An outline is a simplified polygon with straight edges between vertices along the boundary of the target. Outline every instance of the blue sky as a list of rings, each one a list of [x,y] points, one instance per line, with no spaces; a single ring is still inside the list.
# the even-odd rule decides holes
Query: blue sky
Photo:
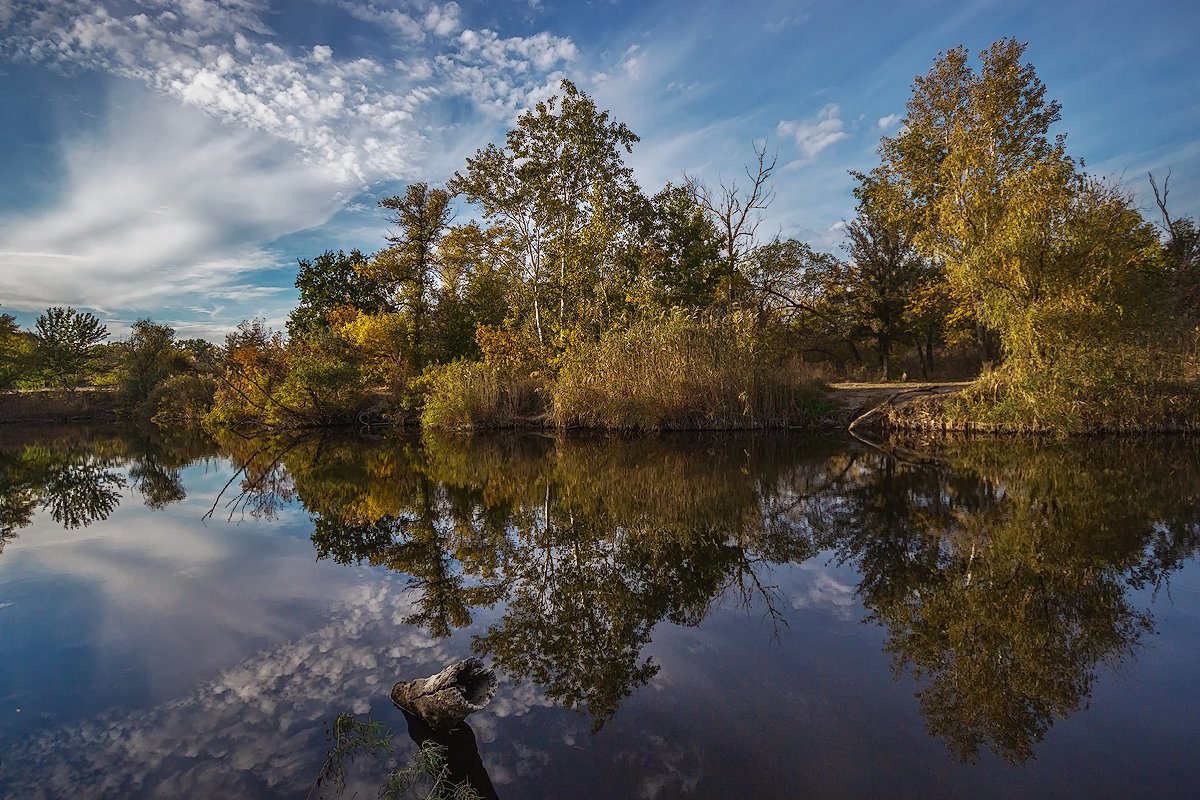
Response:
[[[220,339],[243,319],[257,317],[279,327],[295,303],[295,262],[329,249],[378,249],[388,228],[376,202],[418,179],[441,184],[479,147],[501,140],[520,112],[569,78],[642,138],[628,160],[648,195],[687,172],[712,182],[737,178],[758,140],[779,154],[776,195],[759,233],[793,236],[836,252],[840,223],[854,212],[847,170],[873,167],[879,136],[896,130],[915,75],[926,73],[938,53],[962,43],[975,53],[1007,35],[1029,43],[1026,56],[1062,107],[1068,147],[1092,172],[1123,180],[1145,208],[1154,208],[1145,174],[1172,171],[1170,201],[1176,215],[1200,215],[1200,4],[1183,0],[1039,0],[882,2],[625,2],[370,0],[0,0],[0,309],[27,325],[50,304],[96,312],[119,338],[139,316],[172,325],[181,335]]]

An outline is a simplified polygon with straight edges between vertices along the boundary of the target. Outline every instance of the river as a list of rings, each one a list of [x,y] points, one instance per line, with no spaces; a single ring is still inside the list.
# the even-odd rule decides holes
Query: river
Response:
[[[177,432],[124,434],[76,428],[0,431],[0,797],[234,797],[375,796],[390,771],[412,760],[416,745],[388,694],[395,681],[425,676],[469,655],[481,658],[500,678],[496,698],[468,720],[480,762],[501,798],[1193,797],[1200,793],[1200,568],[1200,454],[1190,439],[896,441],[875,447],[849,438],[779,434],[701,434],[637,438],[521,435],[382,439],[365,436],[204,440]],[[390,755],[356,758],[314,787],[330,749],[329,727],[340,712],[394,730]]]

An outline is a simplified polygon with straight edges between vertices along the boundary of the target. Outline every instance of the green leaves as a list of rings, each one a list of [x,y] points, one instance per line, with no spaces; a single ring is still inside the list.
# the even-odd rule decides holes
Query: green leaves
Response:
[[[400,226],[400,233],[388,237],[391,247],[378,254],[366,267],[366,272],[382,280],[389,289],[393,304],[411,317],[411,360],[418,371],[427,360],[430,307],[441,260],[439,245],[451,217],[449,192],[431,187],[420,181],[409,186],[404,197],[389,197],[380,201],[381,206],[395,212],[391,220]]]
[[[1087,343],[1105,340],[1138,325],[1132,310],[1146,306],[1152,287],[1143,279],[1151,270],[1144,256],[1151,233],[1124,192],[1082,174],[1064,150],[1062,134],[1051,139],[1048,128],[1060,118],[1060,104],[1046,99],[1046,90],[1030,64],[1020,62],[1026,45],[1004,38],[982,53],[979,71],[972,70],[962,46],[940,56],[928,74],[915,80],[902,134],[881,140],[881,163],[871,177],[891,194],[885,208],[912,229],[915,244],[926,257],[944,265],[953,292],[969,300],[979,320],[999,332],[1008,362],[1016,369],[1051,369],[1059,356],[1057,342]]]
[[[35,325],[35,335],[37,339],[36,358],[52,383],[72,391],[87,379],[96,357],[95,346],[107,339],[109,335],[105,326],[91,313],[80,314],[70,307],[53,307],[37,318]]]
[[[328,331],[332,327],[335,317],[346,310],[368,313],[380,313],[389,309],[387,291],[381,281],[364,271],[368,259],[357,249],[349,253],[326,251],[312,260],[300,259],[295,284],[300,293],[300,301],[289,317],[287,324],[289,336],[295,339]]]
[[[629,152],[638,139],[624,124],[610,121],[608,112],[599,112],[591,99],[565,79],[561,85],[564,95],[541,103],[521,116],[502,150],[492,143],[467,160],[466,172],[457,172],[447,185],[449,190],[480,206],[486,219],[509,244],[530,290],[527,309],[540,342],[546,342],[548,325],[543,308],[548,304],[556,313],[558,333],[564,339],[568,328],[604,315],[610,296],[621,296],[618,254],[641,196],[630,168],[624,164],[621,151]]]

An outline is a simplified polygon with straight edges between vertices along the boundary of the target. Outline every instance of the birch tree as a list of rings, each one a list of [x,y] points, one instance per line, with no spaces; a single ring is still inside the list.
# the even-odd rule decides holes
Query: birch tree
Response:
[[[479,206],[489,224],[502,228],[517,248],[525,268],[525,278],[532,286],[532,320],[540,343],[547,341],[546,303],[550,303],[555,329],[562,335],[582,302],[610,289],[617,244],[640,191],[622,157],[640,139],[622,123],[611,120],[607,111],[600,112],[592,99],[565,79],[561,85],[563,93],[539,104],[519,117],[515,128],[508,132],[504,148],[491,144],[467,159],[466,170],[455,174],[447,185],[450,191]]]

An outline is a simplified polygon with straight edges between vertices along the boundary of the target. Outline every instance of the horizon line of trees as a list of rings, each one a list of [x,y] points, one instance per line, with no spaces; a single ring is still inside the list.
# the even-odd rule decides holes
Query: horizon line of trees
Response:
[[[377,253],[330,251],[299,261],[296,283],[301,299],[281,332],[247,321],[218,348],[176,342],[167,327],[140,319],[117,359],[128,392],[144,403],[168,375],[190,371],[207,377],[174,387],[193,400],[208,386],[215,393],[210,421],[226,425],[249,419],[295,424],[339,420],[377,402],[383,388],[403,412],[469,378],[463,362],[505,374],[497,396],[544,391],[563,369],[606,356],[621,333],[652,319],[684,341],[715,320],[749,319],[762,356],[778,369],[800,360],[826,363],[839,372],[865,368],[890,381],[907,363],[929,377],[948,353],[975,367],[992,364],[1019,381],[1050,375],[1069,383],[1106,368],[1116,349],[1168,342],[1180,350],[1200,315],[1200,230],[1192,218],[1172,216],[1167,205],[1169,179],[1150,178],[1161,221],[1144,219],[1126,189],[1086,172],[1050,129],[1062,116],[1015,39],[1003,39],[981,53],[977,70],[963,46],[940,54],[927,74],[916,78],[900,132],[881,139],[878,163],[866,172],[853,171],[857,212],[846,225],[842,258],[793,238],[758,236],[763,213],[772,201],[776,160],[760,142],[742,180],[709,185],[691,175],[647,197],[622,158],[640,139],[566,79],[557,95],[521,115],[502,143],[478,149],[441,189],[423,181],[379,202],[393,228]],[[107,332],[92,315],[49,308],[30,339],[5,316],[0,331],[0,381],[13,374],[14,350],[32,351],[43,381],[71,389],[86,379]],[[451,204],[456,196],[473,208],[475,219],[456,223]],[[701,356],[685,347],[670,357],[689,362]]]

